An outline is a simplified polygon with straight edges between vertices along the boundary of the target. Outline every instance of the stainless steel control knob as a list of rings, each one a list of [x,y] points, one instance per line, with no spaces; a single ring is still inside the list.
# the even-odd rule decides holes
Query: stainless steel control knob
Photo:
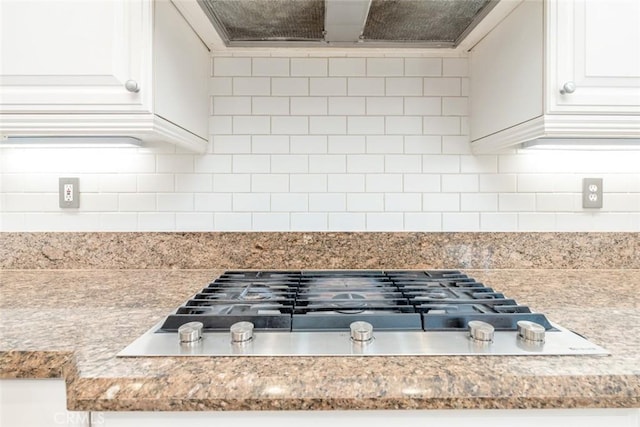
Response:
[[[203,323],[199,322],[189,322],[182,325],[178,328],[178,332],[180,343],[193,343],[197,342],[201,340],[202,336]]]
[[[573,93],[576,89],[576,85],[573,81],[569,81],[565,83],[564,84],[560,90],[560,93],[564,95],[565,94],[569,94]]]
[[[233,324],[230,328],[230,332],[231,338],[232,343],[240,343],[249,341],[253,339],[254,324],[250,322],[245,321],[241,321]]]
[[[534,322],[522,320],[517,322],[518,336],[522,339],[529,342],[540,343],[544,343],[545,339],[545,328],[541,325]]]
[[[495,328],[491,324],[481,321],[474,320],[468,322],[469,332],[471,339],[478,342],[493,342]]]
[[[373,327],[370,323],[362,321],[357,321],[350,324],[350,335],[352,340],[358,342],[367,342],[373,340]]]
[[[140,86],[138,82],[134,80],[130,79],[125,82],[125,87],[127,91],[131,92],[136,93],[140,91]]]

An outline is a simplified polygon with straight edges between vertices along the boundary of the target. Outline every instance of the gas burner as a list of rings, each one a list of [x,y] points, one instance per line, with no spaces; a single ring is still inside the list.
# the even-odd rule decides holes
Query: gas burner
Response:
[[[367,307],[366,298],[364,295],[356,293],[339,293],[332,297],[332,300],[338,300],[331,304],[338,308],[335,312],[346,314],[356,314],[364,312],[365,308]]]

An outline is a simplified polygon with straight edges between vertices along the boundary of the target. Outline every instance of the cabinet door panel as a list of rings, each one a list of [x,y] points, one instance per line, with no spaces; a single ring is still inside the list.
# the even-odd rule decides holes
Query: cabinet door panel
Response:
[[[552,67],[549,74],[549,112],[628,113],[640,113],[640,3],[636,0],[576,0],[549,2],[549,24],[550,63]],[[575,82],[576,89],[574,93],[561,94],[560,90],[566,82]]]
[[[152,12],[148,0],[104,0],[78,1],[8,0],[0,3],[0,48],[2,55],[0,66],[0,94],[3,112],[127,112],[150,111],[150,92],[144,88],[152,83],[150,73],[143,74],[143,70],[150,70],[150,54],[145,54],[144,44],[150,41],[150,19],[144,17]],[[130,79],[138,81],[142,89],[137,93],[127,91],[123,84]]]

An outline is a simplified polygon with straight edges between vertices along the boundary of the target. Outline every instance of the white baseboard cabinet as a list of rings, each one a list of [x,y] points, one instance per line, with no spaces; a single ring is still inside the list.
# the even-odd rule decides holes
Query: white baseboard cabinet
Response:
[[[103,427],[170,427],[187,425],[191,427],[220,426],[229,425],[240,427],[295,425],[309,427],[351,427],[355,426],[378,427],[402,426],[457,427],[564,427],[570,425],[578,427],[640,427],[640,409],[552,409],[550,410],[422,410],[354,411],[308,411],[204,412],[200,413],[178,412],[110,412],[100,413],[98,419],[103,422]]]
[[[91,413],[67,411],[65,383],[63,379],[1,379],[0,384],[0,427],[91,427],[90,421]]]

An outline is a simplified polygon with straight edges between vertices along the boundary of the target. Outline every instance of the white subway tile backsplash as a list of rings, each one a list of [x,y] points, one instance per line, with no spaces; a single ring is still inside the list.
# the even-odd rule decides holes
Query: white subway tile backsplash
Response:
[[[289,190],[289,174],[253,174],[251,177],[251,192],[257,193],[286,192]]]
[[[227,173],[223,174],[213,174],[213,191],[217,193],[226,193],[247,192],[251,191],[251,176],[247,174],[233,173]]]
[[[232,206],[234,211],[239,212],[268,212],[270,209],[270,194],[254,193],[238,193],[232,195]]]
[[[384,134],[385,117],[380,116],[364,117],[352,116],[347,118],[347,126],[348,134],[373,135]]]
[[[147,212],[156,211],[156,193],[140,193],[132,194],[126,193],[118,195],[118,206],[120,211],[127,212]]]
[[[366,76],[366,58],[329,58],[329,76]]]
[[[468,58],[443,58],[443,76],[457,76],[464,77],[468,76]]]
[[[458,78],[423,78],[423,94],[426,96],[461,96],[461,80]]]
[[[270,172],[271,166],[271,157],[268,155],[244,155],[234,155],[232,160],[233,164],[232,169],[234,174],[236,173],[240,174],[247,173],[266,173]]]
[[[326,115],[328,110],[327,105],[327,97],[291,97],[291,115]]]
[[[175,179],[173,174],[141,174],[137,176],[137,186],[136,190],[138,193],[153,192],[173,192],[175,188],[174,183]]]
[[[347,155],[347,173],[380,173],[384,172],[384,155]]]
[[[384,194],[380,193],[349,193],[347,196],[347,211],[354,212],[369,212],[384,211]]]
[[[366,137],[366,152],[373,154],[383,154],[402,153],[404,148],[402,136],[385,136],[371,135]]]
[[[213,179],[211,174],[175,174],[175,186],[176,192],[183,193],[192,193],[208,192],[212,191],[212,183]]]
[[[420,156],[412,155],[397,155],[391,154],[385,156],[385,173],[419,173],[422,169],[422,161]]]
[[[451,174],[460,172],[460,157],[453,155],[422,155],[422,171],[426,173],[446,173]]]
[[[401,231],[404,227],[404,215],[401,213],[366,213],[366,225],[368,231]]]
[[[160,173],[189,173],[194,171],[194,160],[192,155],[177,155],[160,155],[156,156],[156,171]]]
[[[293,154],[320,154],[328,152],[327,136],[322,135],[316,136],[312,135],[296,136],[290,136],[290,152]]]
[[[403,58],[367,58],[366,76],[404,76],[404,62]]]
[[[288,115],[290,112],[290,101],[289,97],[275,97],[254,96],[252,99],[252,115]]]
[[[329,174],[327,182],[329,192],[343,192],[348,193],[365,192],[365,175],[361,174]]]
[[[516,191],[516,185],[517,179],[515,174],[480,174],[480,192],[512,193]]]
[[[335,154],[358,154],[366,152],[366,136],[361,136],[342,135],[338,136],[328,136],[328,152]]]
[[[289,155],[271,155],[271,173],[289,173],[293,174],[298,173],[309,173],[308,156],[302,155],[291,154]]]
[[[194,193],[158,193],[156,197],[157,199],[157,211],[164,212],[193,211],[194,207]]]
[[[324,231],[328,229],[328,217],[326,213],[302,213],[292,212],[290,218],[292,231]]]
[[[366,174],[366,192],[401,192],[403,184],[403,176],[400,174]]]
[[[292,135],[308,134],[309,130],[309,122],[308,117],[304,116],[296,117],[298,116],[273,116],[271,119],[271,130],[273,134]]]
[[[309,173],[346,173],[346,156],[335,154],[329,154],[327,155],[309,155]]]
[[[253,58],[252,63],[252,76],[289,76],[290,73],[289,68],[289,58]]]
[[[250,76],[252,67],[251,62],[251,58],[218,57],[213,59],[213,72],[214,76]]]
[[[480,213],[442,213],[442,227],[443,231],[477,231],[480,227]]]
[[[442,177],[442,192],[457,192],[461,193],[468,192],[477,192],[479,187],[479,179],[477,174],[444,174]]]
[[[423,211],[430,212],[453,212],[460,211],[460,195],[457,193],[423,193],[422,197],[423,207]]]
[[[493,155],[464,155],[460,157],[460,171],[463,173],[474,173],[493,174],[497,173],[497,157]]]
[[[407,136],[404,137],[404,152],[408,154],[437,154],[442,152],[441,136],[424,135],[418,136]]]
[[[347,79],[343,78],[329,77],[325,78],[317,77],[313,77],[308,80],[310,86],[309,95],[314,96],[343,96],[347,95]]]
[[[231,193],[199,193],[194,195],[194,211],[211,212],[224,212],[232,210],[232,197]]]
[[[412,77],[400,77],[396,78],[386,78],[386,96],[405,96],[409,97],[414,96],[421,96],[423,93],[423,82],[422,78]]]
[[[293,192],[308,193],[327,192],[327,174],[296,174],[290,176],[290,191]]]
[[[308,195],[304,193],[292,193],[285,192],[281,193],[275,193],[271,195],[271,210],[275,212],[304,212],[308,210],[309,203],[308,200]]]
[[[582,198],[580,194],[535,194],[536,206],[536,211],[541,212],[572,212],[581,209]]]
[[[232,155],[214,154],[215,155],[205,154],[207,155],[198,156],[194,161],[194,171],[197,173],[230,173],[232,169]]]
[[[210,143],[205,154],[194,154],[184,149],[161,143],[148,143],[137,149],[3,149],[0,158],[0,229],[7,231],[248,231],[254,230],[361,231],[640,231],[640,178],[637,152],[529,153],[512,149],[497,155],[476,155],[470,152],[468,110],[469,82],[467,58],[407,57],[404,52],[355,51],[338,57],[332,52],[244,52],[212,58],[211,96]],[[58,177],[75,176],[80,178],[81,201],[79,210],[61,211],[58,207]],[[583,177],[604,177],[604,207],[597,210],[583,209],[580,202]]]
[[[346,209],[346,195],[343,193],[314,193],[309,195],[309,211],[314,212],[344,212]]]
[[[366,230],[366,218],[364,213],[329,213],[328,218],[328,229],[332,231],[362,231]]]
[[[365,97],[330,97],[328,101],[328,115],[341,115],[345,116],[352,115],[365,115]]]
[[[138,214],[133,213],[108,212],[100,214],[99,219],[100,223],[98,228],[103,231],[118,232],[133,232],[138,230]]]
[[[400,116],[391,116],[389,117],[385,117],[385,130],[387,134],[410,135],[417,135],[422,134],[422,117]]]
[[[309,78],[290,77],[285,78],[271,78],[271,94],[275,96],[304,96],[309,95]]]
[[[271,94],[271,79],[266,77],[233,77],[233,95],[240,96],[245,95],[266,96]]]
[[[498,209],[498,198],[497,194],[485,193],[463,193],[460,195],[461,211],[466,212],[496,212]]]
[[[404,97],[404,114],[409,115],[419,115],[436,116],[442,114],[442,102],[440,97],[424,97],[421,96],[417,97]]]
[[[381,96],[385,95],[385,78],[348,78],[348,96]]]
[[[176,227],[176,231],[192,231],[207,232],[213,230],[214,218],[214,213],[176,213],[175,217]]]
[[[233,116],[233,133],[236,134],[246,135],[257,134],[268,134],[271,130],[271,122],[269,116]],[[275,119],[278,117],[272,117]],[[285,118],[289,119],[291,118],[287,117]]]
[[[384,198],[385,206],[385,211],[394,212],[418,212],[422,210],[422,195],[419,193],[387,193]]]
[[[289,136],[283,135],[254,135],[251,139],[251,153],[256,154],[278,154],[289,153]]]
[[[312,115],[309,119],[309,134],[330,135],[336,135],[345,134],[347,129],[347,124],[346,117],[342,116],[318,116],[314,117]]]
[[[480,213],[480,227],[481,231],[502,232],[513,232],[518,231],[518,215],[514,213]]]
[[[241,213],[235,212],[229,213],[223,212],[225,213],[214,213],[214,227],[215,231],[246,231],[252,229],[252,217],[251,213]]]
[[[446,116],[468,116],[468,97],[442,97],[442,114]]]
[[[405,76],[442,76],[442,58],[405,58]]]
[[[290,227],[289,213],[252,213],[252,229],[258,231],[287,231]]]
[[[534,194],[503,193],[499,195],[499,211],[510,211],[514,212],[525,211],[535,211],[536,198]]]
[[[432,232],[441,231],[442,227],[442,214],[438,213],[413,213],[409,212],[404,214],[405,230],[408,231],[417,231]]]
[[[439,174],[409,174],[411,173],[403,175],[403,191],[411,193],[416,192],[428,193],[433,192],[439,192],[441,188],[441,178]]]
[[[244,96],[226,97],[228,96],[220,96],[216,97],[213,97],[213,115],[234,115],[251,114],[251,98]]]
[[[404,114],[403,97],[366,97],[366,115],[400,115]],[[356,113],[351,114],[355,115]]]
[[[318,77],[327,76],[328,70],[328,60],[325,58],[291,58],[291,76],[314,77]]]

